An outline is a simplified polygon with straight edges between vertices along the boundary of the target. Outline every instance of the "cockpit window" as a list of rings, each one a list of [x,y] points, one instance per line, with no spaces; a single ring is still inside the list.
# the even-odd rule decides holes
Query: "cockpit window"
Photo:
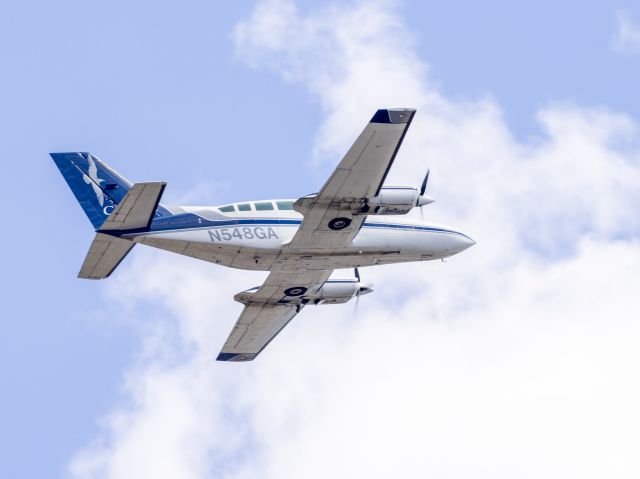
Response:
[[[223,212],[234,212],[235,210],[235,209],[234,205],[227,205],[219,208],[220,211]]]
[[[242,204],[238,204],[237,206],[239,211],[251,211],[251,207],[250,203],[244,203]]]
[[[276,204],[278,209],[281,210],[293,210],[293,201],[277,201]]]
[[[257,211],[263,211],[272,210],[274,209],[273,204],[272,202],[258,202],[254,204]]]

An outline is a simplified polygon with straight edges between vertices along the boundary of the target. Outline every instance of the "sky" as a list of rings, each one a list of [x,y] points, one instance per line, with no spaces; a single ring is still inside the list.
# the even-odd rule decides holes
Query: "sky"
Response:
[[[640,129],[640,8],[633,2],[469,2],[263,0],[225,3],[20,2],[5,6],[0,17],[1,99],[0,124],[9,180],[0,188],[4,217],[2,259],[3,318],[0,336],[0,477],[120,478],[131,477],[324,477],[328,476],[545,477],[637,477],[640,472],[638,349]],[[375,284],[375,292],[363,298],[357,314],[351,305],[307,308],[253,364],[219,364],[213,361],[240,311],[232,294],[260,283],[265,273],[230,270],[139,246],[108,281],[84,282],[75,277],[94,233],[47,153],[51,151],[91,151],[133,181],[167,180],[166,203],[206,204],[305,195],[318,189],[377,107],[414,106],[419,111],[389,177],[394,183],[418,185],[426,168],[431,168],[430,193],[438,201],[425,209],[425,218],[457,226],[478,242],[473,248],[449,261],[362,269],[363,279]]]

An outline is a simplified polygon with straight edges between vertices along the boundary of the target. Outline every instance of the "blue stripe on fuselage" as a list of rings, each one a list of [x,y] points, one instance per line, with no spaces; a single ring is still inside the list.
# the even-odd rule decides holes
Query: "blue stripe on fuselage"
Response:
[[[255,218],[237,218],[221,220],[210,220],[193,213],[180,213],[169,217],[155,218],[149,228],[142,230],[121,232],[126,234],[137,233],[162,233],[183,230],[206,229],[221,227],[244,225],[267,226],[300,226],[302,219]],[[456,234],[466,238],[467,236],[457,231],[432,226],[428,226],[404,224],[394,224],[364,221],[363,227],[367,228],[386,229],[394,229]],[[113,231],[112,234],[118,234],[119,232]]]

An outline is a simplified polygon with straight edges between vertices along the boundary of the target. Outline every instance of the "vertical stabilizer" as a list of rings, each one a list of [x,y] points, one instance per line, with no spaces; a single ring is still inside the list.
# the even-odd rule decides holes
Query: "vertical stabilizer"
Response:
[[[108,216],[131,188],[132,184],[97,158],[89,153],[73,152],[69,153],[51,153],[51,156],[95,229],[99,229]]]
[[[74,152],[67,153],[54,153],[50,154],[93,226],[95,230],[99,230],[107,218],[122,201],[134,185],[96,157],[90,153]],[[172,215],[169,211],[158,203],[152,217],[160,217]]]

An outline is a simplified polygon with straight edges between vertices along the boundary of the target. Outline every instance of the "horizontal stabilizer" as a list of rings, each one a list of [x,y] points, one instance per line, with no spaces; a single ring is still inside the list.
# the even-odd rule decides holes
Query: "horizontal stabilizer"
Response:
[[[135,243],[131,241],[101,233],[97,233],[92,243],[79,273],[78,277],[84,279],[103,279],[108,277],[124,258],[133,247]]]
[[[151,222],[157,208],[166,184],[165,182],[135,183],[120,203],[115,208],[101,227],[99,231],[130,230],[147,228]]]

